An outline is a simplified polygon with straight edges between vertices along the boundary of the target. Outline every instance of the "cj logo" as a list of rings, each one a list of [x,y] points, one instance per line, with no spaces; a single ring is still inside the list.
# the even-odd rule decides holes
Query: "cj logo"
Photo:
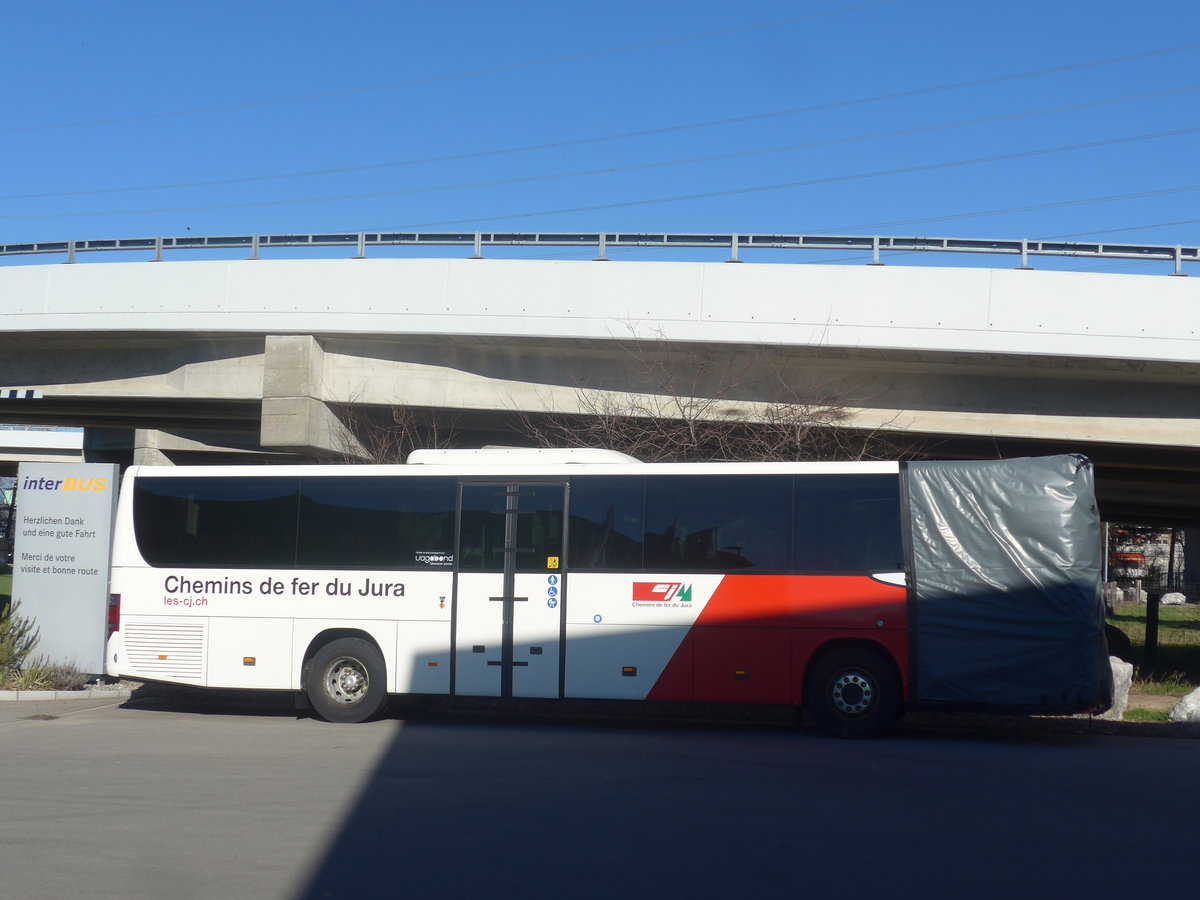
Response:
[[[633,583],[633,603],[691,602],[692,597],[692,586],[676,582],[661,582],[657,583]]]

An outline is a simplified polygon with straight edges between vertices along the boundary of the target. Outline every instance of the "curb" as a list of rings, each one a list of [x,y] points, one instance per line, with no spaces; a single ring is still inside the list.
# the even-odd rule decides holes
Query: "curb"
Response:
[[[909,713],[894,727],[896,732],[926,733],[937,732],[950,733],[955,732],[1015,736],[1025,734],[1065,734],[1150,737],[1200,739],[1200,722],[1181,722],[1159,721],[1145,722],[1109,719],[1086,715],[1062,716],[1007,715],[979,713],[946,713],[925,711]]]
[[[96,699],[103,699],[124,700],[131,699],[132,689],[102,689],[100,690],[0,690],[0,702],[6,702]]]
[[[1004,736],[1026,734],[1084,734],[1118,736],[1200,738],[1200,722],[1136,722],[1084,716],[1032,716],[920,711],[907,713],[893,729],[894,734],[947,733],[972,733]],[[629,701],[575,700],[532,701],[532,705],[508,701],[498,708],[492,698],[457,698],[446,708],[433,703],[431,710],[470,712],[499,712],[517,716],[522,714],[602,718],[609,715],[630,723],[653,719],[673,720],[758,721],[768,725],[794,721],[794,711],[779,712],[775,707],[753,707],[757,714],[744,711],[732,714],[724,705],[686,704],[663,704],[638,710],[624,705]],[[0,690],[0,702],[91,700],[130,700],[136,692],[139,698],[188,702],[221,702],[234,705],[275,706],[291,692],[195,688],[181,685],[159,685],[130,688],[97,688],[85,690]],[[621,707],[605,706],[615,702]]]

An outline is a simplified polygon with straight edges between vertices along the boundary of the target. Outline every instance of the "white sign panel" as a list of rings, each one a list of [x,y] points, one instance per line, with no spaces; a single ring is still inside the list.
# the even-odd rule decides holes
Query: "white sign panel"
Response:
[[[119,466],[107,464],[20,463],[17,482],[12,597],[21,604],[20,615],[33,619],[40,630],[40,640],[33,653],[53,663],[72,664],[84,673],[104,673],[104,665],[111,539],[119,482]]]

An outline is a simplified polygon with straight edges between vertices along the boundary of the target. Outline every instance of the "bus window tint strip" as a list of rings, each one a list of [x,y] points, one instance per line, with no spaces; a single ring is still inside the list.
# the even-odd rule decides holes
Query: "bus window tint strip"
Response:
[[[903,570],[898,477],[890,474],[577,476],[571,479],[568,566],[585,571],[872,573]],[[452,567],[457,479],[452,476],[168,477],[138,479],[134,498],[137,541],[146,562],[158,566],[423,570]],[[502,502],[491,496],[497,488],[476,485],[464,489],[462,570],[499,571],[502,564],[485,532],[503,526]],[[523,542],[538,551],[519,562],[533,571],[561,553],[561,488],[545,491],[554,502],[526,499],[532,516],[520,518]]]
[[[578,570],[615,571],[714,571],[747,573],[796,570],[819,574],[888,572],[904,570],[898,480],[893,474],[779,475],[577,477],[571,481],[571,568]]]
[[[418,569],[447,568],[453,564],[454,478],[317,477],[304,479],[271,477],[226,478],[218,476],[203,478],[139,478],[134,500],[137,543],[146,561],[157,566],[271,568]]]

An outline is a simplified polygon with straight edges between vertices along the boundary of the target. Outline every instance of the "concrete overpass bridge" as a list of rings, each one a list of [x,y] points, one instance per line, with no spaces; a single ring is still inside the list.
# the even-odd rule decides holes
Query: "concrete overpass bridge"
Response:
[[[406,407],[455,413],[461,431],[500,441],[518,414],[581,411],[581,391],[612,398],[657,388],[630,358],[630,342],[695,382],[695,394],[720,397],[728,416],[748,415],[782,386],[791,395],[845,404],[856,427],[893,429],[929,438],[936,454],[949,456],[1081,451],[1098,460],[1106,516],[1200,520],[1200,282],[1181,277],[979,268],[491,259],[363,258],[367,240],[359,234],[355,259],[260,259],[261,239],[252,239],[251,259],[2,266],[0,282],[0,422],[87,426],[86,452],[93,458],[156,463],[323,455],[355,446],[341,411]],[[1098,254],[1166,260],[1179,275],[1197,248],[1096,248]],[[1028,257],[1079,247],[1010,242],[995,251]],[[82,251],[111,248],[7,244],[0,254]],[[581,235],[596,241],[599,258],[624,235]],[[735,259],[756,236],[724,236]],[[164,238],[140,248],[150,258],[163,259]],[[722,363],[703,372],[688,371],[700,356]],[[454,236],[480,256],[480,236]],[[878,261],[880,238],[864,248]]]

